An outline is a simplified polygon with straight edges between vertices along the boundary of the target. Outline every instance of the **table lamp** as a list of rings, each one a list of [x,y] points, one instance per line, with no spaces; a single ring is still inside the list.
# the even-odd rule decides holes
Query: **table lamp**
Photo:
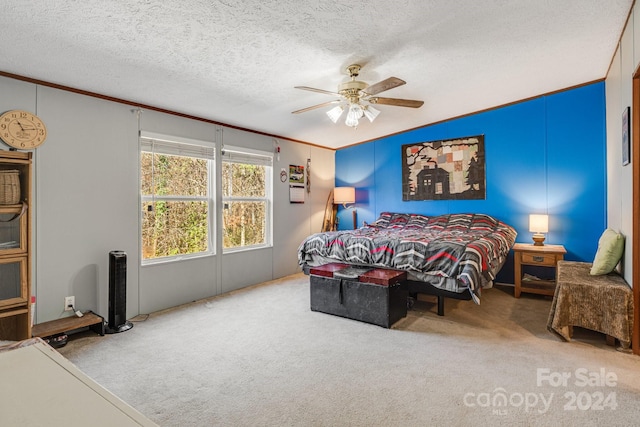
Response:
[[[529,231],[534,232],[533,236],[534,246],[544,246],[545,235],[542,233],[548,233],[548,215],[542,214],[531,214],[529,217]]]

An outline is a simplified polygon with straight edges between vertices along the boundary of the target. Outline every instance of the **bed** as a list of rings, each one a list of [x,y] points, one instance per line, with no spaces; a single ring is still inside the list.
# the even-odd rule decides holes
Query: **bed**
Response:
[[[375,222],[354,230],[345,230],[316,233],[306,238],[298,248],[298,261],[307,275],[311,267],[334,262],[339,262],[356,265],[407,271],[410,294],[424,293],[438,296],[438,314],[443,315],[444,297],[471,300],[479,304],[482,289],[491,287],[494,279],[504,263],[517,235],[513,227],[489,215],[464,213],[433,216],[414,214],[383,212]]]

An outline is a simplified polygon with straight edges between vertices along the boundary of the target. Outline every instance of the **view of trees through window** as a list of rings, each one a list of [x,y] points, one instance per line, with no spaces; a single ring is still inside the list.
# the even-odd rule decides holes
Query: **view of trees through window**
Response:
[[[266,190],[267,178],[266,167],[261,165],[228,162],[224,161],[222,165],[223,219],[224,228],[223,248],[234,248],[264,244],[266,243],[267,215],[267,194]]]
[[[204,252],[208,251],[209,231],[208,160],[199,158],[155,153],[141,151],[142,232],[143,260],[164,257]]]
[[[272,158],[270,154],[248,149],[226,147],[222,154],[221,171],[214,173],[214,148],[205,143],[200,145],[192,141],[167,139],[141,136],[140,167],[141,221],[142,261],[162,260],[191,255],[215,253],[213,235],[216,214],[222,214],[221,242],[223,249],[228,250],[263,246],[270,243],[271,176]],[[214,209],[216,196],[214,183],[220,180],[222,206]]]

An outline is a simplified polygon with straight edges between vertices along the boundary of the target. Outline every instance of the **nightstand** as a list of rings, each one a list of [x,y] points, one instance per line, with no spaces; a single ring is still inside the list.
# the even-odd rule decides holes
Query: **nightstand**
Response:
[[[514,275],[515,289],[514,296],[519,299],[521,292],[553,296],[555,291],[556,284],[555,280],[523,280],[523,265],[551,268],[555,269],[558,261],[563,259],[566,252],[565,248],[561,245],[551,245],[535,246],[531,244],[516,243],[513,248],[514,254]]]

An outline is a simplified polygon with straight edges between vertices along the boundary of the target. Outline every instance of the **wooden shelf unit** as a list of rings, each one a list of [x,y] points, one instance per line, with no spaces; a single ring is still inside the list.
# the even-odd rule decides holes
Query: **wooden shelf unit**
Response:
[[[0,275],[2,279],[0,283],[0,340],[22,340],[31,338],[31,241],[32,237],[31,226],[31,201],[32,153],[15,151],[0,150],[0,170],[18,170],[20,183],[20,202],[16,204],[8,204],[0,205]]]

